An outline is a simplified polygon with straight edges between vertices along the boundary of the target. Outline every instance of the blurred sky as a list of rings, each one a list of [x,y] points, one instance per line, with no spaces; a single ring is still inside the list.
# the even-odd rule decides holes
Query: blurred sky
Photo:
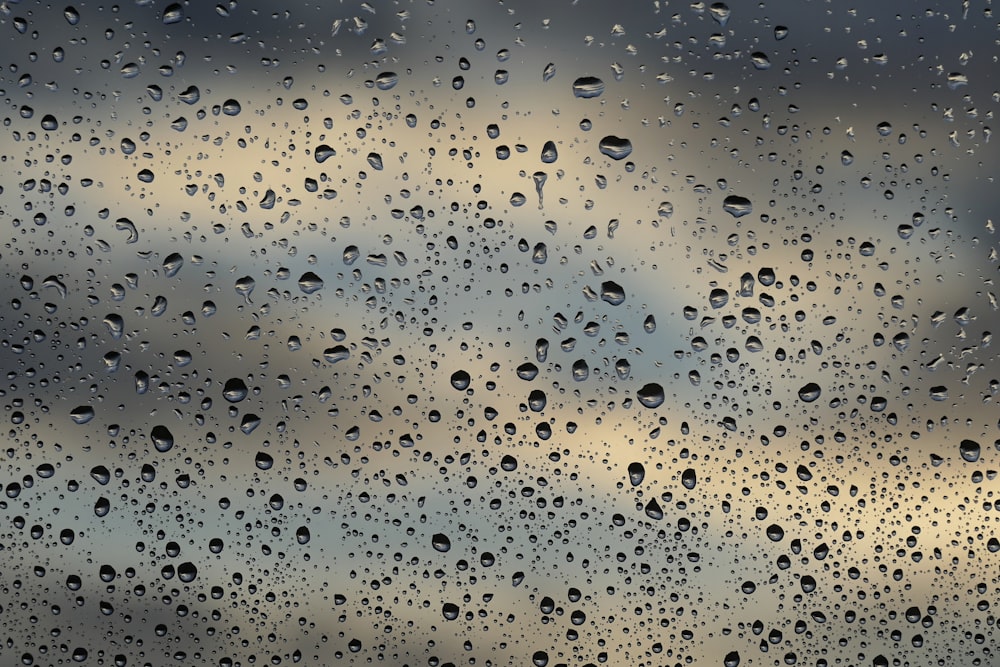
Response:
[[[10,421],[0,522],[3,652],[30,664],[188,661],[192,664],[363,664],[728,664],[991,665],[996,629],[996,373],[990,342],[997,325],[992,211],[997,155],[988,142],[995,104],[996,24],[989,4],[861,7],[823,3],[514,2],[269,3],[4,4],[0,210],[10,233],[0,253],[6,287],[0,311],[3,407]],[[236,377],[247,386],[247,398],[230,403],[223,390]],[[619,160],[600,148],[624,138],[632,151]],[[173,435],[167,452],[151,443],[155,426]],[[604,87],[599,96],[574,95],[586,82]]]

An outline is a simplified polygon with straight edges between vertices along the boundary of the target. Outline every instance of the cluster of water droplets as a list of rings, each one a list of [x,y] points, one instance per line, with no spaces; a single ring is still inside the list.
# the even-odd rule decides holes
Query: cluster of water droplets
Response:
[[[852,9],[832,18],[816,7],[657,3],[613,13],[575,5],[547,19],[528,9],[446,3],[277,7],[137,2],[52,8],[8,1],[0,10],[11,62],[3,71],[1,211],[10,232],[0,256],[8,287],[0,318],[7,439],[0,516],[0,623],[9,664],[388,664],[683,665],[991,664],[996,661],[998,416],[991,339],[997,320],[992,222],[982,220],[981,188],[954,189],[953,170],[987,178],[992,97],[959,68],[944,77],[883,34],[924,34],[946,51],[971,24],[953,8],[905,16]],[[927,107],[906,117],[909,95]],[[971,50],[956,57],[971,73]]]

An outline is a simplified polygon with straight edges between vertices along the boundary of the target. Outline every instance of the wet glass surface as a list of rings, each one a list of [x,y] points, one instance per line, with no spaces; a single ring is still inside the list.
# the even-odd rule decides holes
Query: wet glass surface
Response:
[[[153,2],[49,4],[8,0],[0,5],[0,216],[7,231],[0,252],[0,402],[6,427],[0,482],[0,664],[9,665],[616,665],[996,665],[1000,506],[1000,372],[991,342],[997,327],[994,124],[998,25],[990,3],[665,2]]]

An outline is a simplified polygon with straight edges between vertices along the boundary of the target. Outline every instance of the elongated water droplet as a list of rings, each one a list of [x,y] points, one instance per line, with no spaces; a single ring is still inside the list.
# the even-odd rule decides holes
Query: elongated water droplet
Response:
[[[750,200],[744,197],[737,195],[729,195],[724,200],[723,205],[723,209],[735,218],[739,218],[752,213],[752,204]]]
[[[654,520],[661,520],[664,518],[664,514],[658,502],[654,499],[652,499],[645,505],[644,510],[645,514],[650,518]]]
[[[348,359],[350,355],[349,349],[346,346],[338,345],[333,347],[325,349],[323,353],[324,360],[330,363],[336,363]]]
[[[319,276],[312,272],[306,272],[299,278],[298,283],[299,289],[305,294],[312,294],[322,289],[324,285],[323,281]]]
[[[70,416],[73,422],[80,425],[90,422],[95,417],[95,412],[93,408],[89,406],[80,406],[75,408],[70,412]]]
[[[397,85],[399,78],[395,72],[383,72],[376,76],[375,80],[375,84],[378,89],[384,91],[392,89]]]
[[[821,394],[821,389],[818,384],[810,382],[802,386],[798,391],[798,397],[804,402],[809,403],[818,399]]]
[[[630,483],[633,486],[639,486],[645,478],[645,468],[640,462],[633,462],[629,464],[627,471]]]
[[[184,11],[182,5],[179,3],[172,3],[164,9],[162,17],[162,23],[165,25],[171,25],[183,21],[184,17]]]
[[[612,135],[607,135],[599,143],[599,149],[602,154],[615,160],[621,160],[629,156],[632,152],[632,144],[627,138],[622,138]]]
[[[336,155],[336,151],[328,145],[322,144],[315,149],[314,154],[314,158],[316,162],[321,164],[330,158]]]
[[[555,162],[558,158],[558,153],[556,145],[552,140],[547,140],[543,146],[540,158],[543,163],[550,164]]]
[[[175,252],[168,255],[163,261],[162,267],[164,272],[164,275],[169,278],[176,276],[177,274],[183,266],[184,260],[180,254]]]
[[[572,88],[573,94],[576,98],[587,99],[598,97],[604,93],[605,85],[601,79],[591,76],[578,77],[573,83]]]

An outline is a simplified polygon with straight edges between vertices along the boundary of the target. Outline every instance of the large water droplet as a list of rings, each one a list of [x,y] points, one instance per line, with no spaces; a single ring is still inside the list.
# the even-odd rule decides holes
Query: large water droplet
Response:
[[[637,486],[642,483],[645,475],[645,467],[639,462],[633,462],[629,464],[627,469],[629,480],[632,486]]]
[[[608,135],[599,141],[599,150],[602,154],[615,160],[621,160],[627,157],[631,154],[633,149],[632,144],[627,138],[623,138],[612,135]]]
[[[336,155],[336,151],[328,145],[322,144],[315,149],[314,154],[314,158],[316,162],[321,164],[330,158]]]
[[[99,465],[92,468],[90,472],[92,478],[100,484],[105,485],[109,483],[111,479],[111,473],[108,468],[102,465]]]
[[[556,146],[554,142],[548,139],[543,146],[540,158],[543,163],[550,164],[555,162],[558,158],[558,154]]]
[[[451,547],[450,539],[445,535],[441,533],[437,533],[432,536],[432,546],[436,551],[444,553],[450,551]]]
[[[389,90],[396,86],[399,80],[398,75],[394,72],[388,71],[390,72],[383,72],[376,76],[375,81],[376,87],[380,90]]]
[[[710,5],[709,10],[710,15],[719,25],[724,27],[728,22],[731,16],[731,10],[726,3],[716,2]]]
[[[456,604],[452,603],[445,603],[442,608],[442,614],[446,620],[454,620],[458,618],[460,612],[460,608]]]
[[[528,401],[528,405],[531,410],[535,412],[539,412],[544,409],[547,401],[546,396],[544,392],[536,389],[529,394]]]
[[[724,199],[723,206],[724,210],[735,218],[739,218],[752,213],[752,203],[748,198],[736,195],[729,195]]]
[[[471,378],[469,373],[463,370],[459,370],[452,373],[450,380],[452,387],[458,390],[465,390],[471,385]]]
[[[798,391],[798,395],[801,401],[809,403],[817,400],[821,394],[821,389],[818,384],[810,382],[802,386]]]
[[[299,289],[305,294],[312,294],[322,289],[324,285],[323,281],[319,276],[312,272],[306,272],[299,278],[298,283]]]
[[[171,25],[183,21],[184,17],[184,11],[182,5],[178,3],[172,3],[164,9],[162,17],[162,23],[165,25]]]
[[[265,452],[258,452],[255,456],[255,466],[261,470],[268,470],[273,467],[274,461],[272,456]]]
[[[247,386],[243,380],[238,378],[232,378],[226,381],[223,390],[223,396],[229,403],[237,403],[245,399],[248,394],[248,390]]]
[[[177,568],[178,577],[182,582],[187,583],[194,581],[197,576],[197,567],[191,562],[183,562]]]
[[[539,373],[537,366],[536,365],[527,361],[526,363],[519,365],[516,370],[516,373],[519,378],[523,380],[530,381],[534,379]]]
[[[649,501],[644,508],[645,514],[650,518],[656,520],[661,520],[664,518],[664,514],[658,502],[657,502],[655,498]]]
[[[174,438],[170,431],[163,425],[155,425],[150,432],[150,437],[156,451],[164,453],[170,450],[174,444]]]
[[[601,299],[606,302],[614,306],[621,305],[625,300],[625,292],[621,285],[613,281],[604,281],[601,286]]]
[[[729,295],[725,289],[720,288],[716,288],[711,290],[709,297],[710,306],[714,309],[718,309],[723,307],[728,303]]]
[[[573,94],[576,98],[587,99],[594,98],[602,95],[605,89],[605,84],[601,79],[591,76],[578,77],[573,83],[572,88]]]
[[[979,460],[981,453],[981,447],[978,442],[968,439],[962,439],[959,449],[961,458],[967,462],[973,463]]]
[[[95,516],[99,517],[103,517],[109,514],[111,507],[110,501],[106,497],[101,497],[95,502],[94,511]]]
[[[638,390],[637,394],[637,398],[644,407],[651,408],[659,407],[665,401],[665,397],[663,389],[661,385],[657,383],[648,383]]]
[[[70,416],[73,422],[81,425],[89,422],[95,417],[95,412],[93,408],[89,406],[79,406],[70,411]]]

